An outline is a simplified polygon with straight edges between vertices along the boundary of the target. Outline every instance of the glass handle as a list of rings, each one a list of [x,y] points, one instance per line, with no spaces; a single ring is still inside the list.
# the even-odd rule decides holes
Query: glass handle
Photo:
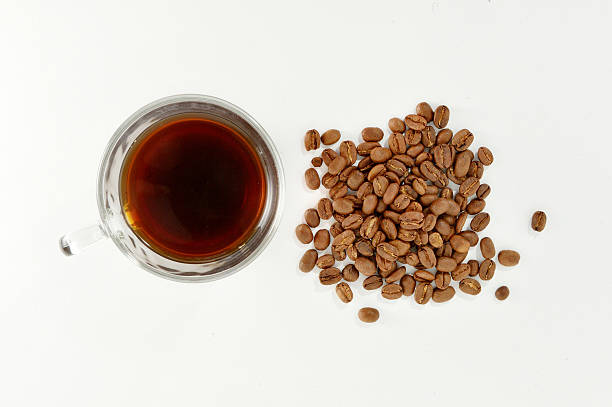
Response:
[[[65,255],[68,256],[79,254],[87,247],[107,237],[106,233],[100,225],[96,224],[62,236],[60,240],[60,248]]]

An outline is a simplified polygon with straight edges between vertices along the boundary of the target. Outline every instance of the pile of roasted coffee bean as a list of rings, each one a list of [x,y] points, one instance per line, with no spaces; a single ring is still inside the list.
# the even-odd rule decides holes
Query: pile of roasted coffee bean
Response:
[[[384,131],[376,127],[366,127],[361,134],[363,142],[357,145],[351,140],[342,141],[336,149],[326,148],[311,161],[312,167],[305,171],[306,186],[313,190],[323,187],[329,190],[329,198],[320,199],[316,207],[305,211],[305,222],[296,227],[297,238],[304,244],[313,243],[314,248],[306,251],[299,264],[301,272],[309,272],[318,266],[320,282],[325,285],[336,285],[336,292],[340,300],[346,303],[354,299],[350,284],[364,274],[363,286],[367,291],[380,289],[383,297],[391,300],[413,295],[417,304],[450,301],[455,295],[454,280],[465,294],[476,295],[482,291],[479,280],[492,280],[496,269],[495,257],[496,249],[491,237],[480,239],[478,233],[486,230],[491,215],[484,211],[491,186],[481,182],[485,167],[494,163],[493,153],[486,147],[479,147],[475,155],[470,149],[475,137],[467,128],[454,132],[447,128],[450,110],[442,105],[433,110],[427,102],[417,104],[415,114],[389,119],[388,126],[391,133],[384,144]],[[330,146],[340,141],[341,133],[333,128],[321,134],[316,130],[307,131],[304,140],[306,151],[317,151],[322,145]],[[503,266],[513,266],[519,263],[519,253],[512,250],[501,250],[496,258]],[[359,316],[365,323],[378,320],[378,311],[367,308],[360,311]],[[466,260],[468,250],[479,243],[484,261]],[[536,230],[545,224],[545,216],[533,214],[532,227]],[[331,226],[319,228],[313,236],[312,229],[319,227],[321,220],[333,219]],[[501,287],[496,294],[497,299],[506,299],[510,290]],[[316,167],[327,166],[327,171],[320,179]],[[341,269],[336,264],[347,259],[351,261]],[[330,253],[318,254],[331,247]]]

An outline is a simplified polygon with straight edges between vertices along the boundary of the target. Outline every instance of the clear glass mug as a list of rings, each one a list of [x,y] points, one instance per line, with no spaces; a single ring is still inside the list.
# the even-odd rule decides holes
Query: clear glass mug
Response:
[[[121,252],[141,267],[161,277],[181,282],[199,282],[210,281],[231,275],[252,262],[266,247],[278,228],[284,201],[284,176],[280,157],[269,135],[247,112],[228,102],[211,96],[190,94],[167,97],[153,102],[137,111],[120,126],[108,144],[99,169],[97,189],[97,198],[100,220],[98,224],[63,236],[60,240],[60,247],[66,255],[78,254],[86,247],[109,236]],[[183,115],[188,113],[195,113],[234,128],[248,140],[258,154],[262,164],[267,185],[266,200],[262,215],[250,238],[234,251],[200,263],[185,263],[169,259],[157,253],[135,234],[123,216],[120,187],[122,165],[132,144],[144,131],[162,121],[176,115]]]

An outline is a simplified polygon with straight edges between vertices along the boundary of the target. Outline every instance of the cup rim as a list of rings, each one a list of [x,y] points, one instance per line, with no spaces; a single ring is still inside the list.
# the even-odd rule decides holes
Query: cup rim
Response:
[[[97,191],[96,189],[98,209],[102,227],[118,249],[135,264],[157,276],[173,281],[188,282],[209,282],[230,276],[243,269],[254,261],[267,247],[275,235],[281,222],[284,209],[285,189],[285,177],[282,159],[274,142],[262,125],[243,109],[223,99],[209,95],[191,93],[171,95],[156,100],[140,108],[123,121],[114,133],[106,147],[98,170]],[[179,102],[195,102],[212,104],[228,110],[247,122],[259,135],[265,142],[273,157],[277,169],[278,183],[278,197],[277,206],[270,225],[261,242],[256,248],[237,264],[228,268],[212,274],[190,275],[181,275],[159,270],[133,256],[125,247],[113,231],[107,221],[104,196],[104,177],[107,165],[114,149],[118,142],[128,129],[141,118],[150,112],[156,109]],[[185,264],[171,259],[167,259],[176,263]]]

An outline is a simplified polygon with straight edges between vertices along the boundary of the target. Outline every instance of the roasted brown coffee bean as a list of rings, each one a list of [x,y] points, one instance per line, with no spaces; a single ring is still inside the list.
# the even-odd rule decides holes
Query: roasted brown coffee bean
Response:
[[[462,195],[461,194],[457,194],[454,198],[455,201],[458,205],[460,209],[461,210],[465,210],[466,206],[467,208],[468,199]]]
[[[347,167],[339,173],[338,178],[339,176],[339,181],[344,182],[346,183],[351,174],[356,171],[359,172],[356,167],[349,166]]]
[[[362,185],[365,180],[365,174],[358,170],[354,170],[356,171],[352,171],[347,180],[347,186],[352,190],[357,191],[361,185]]]
[[[349,215],[343,220],[342,225],[343,229],[347,230],[349,229],[354,230],[359,229],[363,222],[363,218],[361,215],[353,213]]]
[[[411,200],[410,196],[404,193],[399,193],[396,197],[391,205],[391,208],[396,211],[402,211],[406,209],[409,205]]]
[[[479,239],[478,234],[473,231],[467,230],[462,232],[458,234],[460,235],[466,239],[467,239],[470,244],[471,247],[475,247],[478,243]]]
[[[356,261],[355,262],[355,266],[360,273],[366,276],[372,276],[376,274],[376,266],[373,261],[365,257],[358,257]]]
[[[466,258],[468,253],[453,252],[451,257],[459,264],[463,262]]]
[[[407,130],[404,137],[406,142],[407,146],[414,146],[421,145],[422,135],[421,131],[410,129],[408,130]],[[411,153],[414,154],[414,150],[411,150]]]
[[[401,278],[400,283],[401,288],[402,287],[404,297],[405,296],[411,296],[414,292],[416,284],[416,283],[414,279],[411,275],[406,274]]]
[[[327,198],[322,198],[318,203],[317,208],[317,212],[320,218],[325,220],[330,219],[333,213],[333,208],[331,200]]]
[[[404,229],[413,230],[421,228],[424,220],[424,216],[422,212],[412,211],[408,211],[400,215],[400,227]]]
[[[539,232],[543,231],[546,225],[547,218],[546,214],[542,211],[537,211],[533,214],[531,224],[532,229],[538,232]]]
[[[457,261],[451,257],[442,256],[444,257],[438,257],[436,267],[437,271],[447,272],[451,272],[454,271],[457,266]]]
[[[414,294],[415,296],[415,301],[419,304],[423,305],[427,303],[431,299],[433,291],[433,287],[428,283],[422,283],[417,283]]]
[[[373,194],[369,194],[363,199],[362,210],[366,215],[371,215],[375,210],[377,206],[378,202],[378,198],[377,196]]]
[[[384,134],[382,129],[381,129],[377,127],[367,127],[363,129],[361,134],[364,141],[369,142],[376,142],[382,140]]]
[[[441,249],[440,254],[436,253],[436,256],[439,257],[451,257],[452,255],[452,248],[450,244],[451,243],[446,242]]]
[[[476,196],[481,199],[485,199],[489,195],[491,190],[489,185],[487,184],[481,184],[476,193]]]
[[[353,297],[353,293],[350,287],[347,283],[343,282],[339,282],[341,283],[338,283],[335,290],[338,297],[343,303],[348,303],[352,301]]]
[[[418,230],[414,242],[417,246],[423,246],[428,244],[428,233],[422,230]]]
[[[421,132],[421,142],[424,147],[430,148],[435,145],[436,141],[436,134],[435,129],[431,126],[426,126]]]
[[[335,143],[339,140],[341,136],[340,132],[336,129],[332,129],[325,131],[321,136],[321,142],[325,145],[330,145]]]
[[[343,268],[342,273],[342,278],[347,281],[349,282],[353,282],[357,280],[359,276],[359,273],[355,267],[354,264],[348,264]]]
[[[305,147],[307,151],[315,150],[319,148],[321,143],[321,140],[320,135],[318,131],[314,129],[311,129],[306,132],[304,140]]]
[[[431,213],[428,213],[424,218],[422,229],[423,232],[428,232],[432,231],[435,226],[437,219],[435,215]]]
[[[386,237],[383,232],[379,230],[374,235],[371,240],[374,247],[378,246],[378,245],[386,240]]]
[[[372,239],[378,230],[379,228],[379,221],[378,217],[372,215],[366,218],[360,228],[359,234],[363,237],[368,239]]]
[[[449,182],[449,180],[444,172],[440,172],[438,178],[434,181],[435,185],[441,188],[444,187],[448,186]]]
[[[383,285],[383,281],[380,275],[372,275],[368,277],[363,281],[363,288],[367,290],[374,290],[379,288]]]
[[[467,253],[470,247],[470,243],[467,239],[460,235],[455,235],[450,238],[450,244],[454,251],[461,253]]]
[[[333,218],[338,222],[341,224],[344,220],[346,217],[346,215],[342,215],[338,213],[334,213]]]
[[[368,181],[366,181],[362,184],[361,184],[358,190],[356,195],[358,198],[363,200],[366,196],[373,193],[373,188],[372,184]]]
[[[371,151],[375,148],[380,147],[380,144],[377,142],[366,142],[368,141],[358,144],[357,147],[357,151],[359,155],[364,156],[369,156]]]
[[[514,266],[518,264],[520,260],[520,255],[517,251],[511,250],[501,250],[498,254],[498,262],[504,266]]]
[[[475,295],[479,294],[481,290],[481,286],[479,282],[477,280],[468,277],[460,281],[459,285],[459,289],[465,293],[471,295]]]
[[[404,135],[401,133],[393,133],[389,138],[388,142],[389,144],[389,148],[393,154],[405,154],[407,147]]]
[[[399,118],[395,117],[388,120],[388,126],[392,133],[403,133],[405,130],[405,125],[404,121]]]
[[[343,261],[346,259],[347,255],[346,256],[346,251],[344,248],[340,248],[332,247],[332,254],[335,260],[338,261]]]
[[[306,222],[306,224],[312,228],[319,226],[320,222],[320,218],[316,210],[311,208],[306,210],[304,214],[304,218]]]
[[[389,243],[396,247],[398,251],[398,256],[405,256],[410,250],[411,245],[410,244],[400,240],[394,239],[396,240],[390,240]]]
[[[383,287],[381,291],[384,298],[391,300],[399,299],[403,295],[403,291],[402,287],[398,284],[392,283],[393,284],[388,284]]]
[[[435,274],[435,278],[434,280],[437,288],[442,289],[444,289],[450,286],[451,278],[451,274],[447,272],[438,272]]]
[[[496,250],[493,242],[491,238],[487,237],[484,237],[480,242],[480,249],[482,254],[485,259],[491,259],[495,257]]]
[[[353,212],[354,208],[354,204],[350,199],[344,198],[341,198],[334,200],[332,206],[334,211],[338,213],[343,215],[347,215]]]
[[[451,272],[451,276],[453,281],[460,281],[469,276],[471,269],[471,267],[467,264],[458,264],[456,268]]]
[[[443,105],[441,105],[436,108],[434,115],[433,120],[434,125],[438,128],[441,129],[447,126],[449,120],[449,116],[450,112],[447,106]]]
[[[405,117],[404,121],[408,129],[419,131],[423,130],[427,124],[427,120],[423,117],[416,114],[410,114]]]
[[[419,168],[422,174],[429,180],[433,182],[434,182],[441,178],[442,174],[440,170],[430,161],[425,161],[420,164]]]
[[[426,194],[422,196],[421,196],[419,200],[419,201],[422,205],[426,207],[431,205],[436,199],[439,199],[437,194]]]
[[[374,163],[369,156],[367,156],[359,161],[357,165],[359,170],[364,171],[364,172],[369,170],[374,164]]]
[[[415,158],[423,154],[427,157],[427,152],[424,152],[425,148],[423,144],[419,143],[418,144],[407,147],[406,153],[407,154],[402,157],[407,157],[411,159],[412,161],[411,163],[407,163],[404,161],[409,161],[408,159],[404,159],[403,161],[406,165],[411,167],[414,166],[415,162]]]
[[[453,137],[453,132],[449,129],[443,129],[438,132],[438,133],[436,137],[436,144],[440,145],[441,144],[446,144],[450,142]]]
[[[440,197],[443,198],[451,200],[453,199],[453,190],[447,186],[440,191]]]
[[[474,139],[473,135],[470,131],[466,129],[462,129],[457,132],[454,136],[451,143],[457,151],[463,151],[468,149]]]
[[[435,276],[431,272],[424,270],[416,270],[413,275],[414,279],[418,282],[427,282],[429,283],[435,280]]]
[[[334,238],[340,234],[344,231],[342,227],[340,222],[334,222],[330,227],[330,233],[333,238]]]
[[[495,292],[495,296],[498,300],[502,301],[508,298],[509,294],[509,288],[506,286],[500,286]]]
[[[415,178],[412,182],[412,187],[414,191],[420,195],[424,195],[426,192],[427,185],[426,181],[420,178]]]
[[[308,168],[305,172],[305,179],[307,187],[312,190],[317,190],[320,186],[320,180],[319,176],[317,172],[314,168]]]
[[[328,230],[326,229],[320,229],[315,233],[314,238],[314,247],[318,250],[324,250],[329,246],[330,242],[330,235]]]
[[[322,185],[327,189],[331,189],[332,188],[339,182],[339,178],[338,175],[333,175],[329,173],[325,173],[327,174],[324,174],[321,180]]]
[[[439,217],[451,226],[454,226],[456,222],[456,217],[448,214],[444,214]]]
[[[492,152],[486,147],[480,147],[477,152],[478,157],[480,161],[483,165],[487,166],[492,164],[494,159],[493,156]]]
[[[339,148],[340,156],[346,157],[345,158],[349,164],[349,165],[353,165],[356,161],[357,157],[357,149],[355,143],[349,140],[341,142]]]
[[[334,257],[330,254],[326,254],[319,257],[316,263],[317,267],[324,269],[328,268],[334,265],[335,261]]]
[[[398,154],[393,157],[393,159],[401,162],[406,166],[410,167],[414,165],[414,158],[406,154]]]
[[[379,163],[383,163],[390,159],[393,155],[392,151],[388,148],[382,147],[377,147],[373,149],[372,149],[370,153],[370,157],[374,162]]]
[[[330,164],[338,155],[333,149],[327,148],[322,151],[321,156],[322,159],[325,164],[329,166]]]
[[[397,260],[398,255],[398,251],[396,247],[386,242],[382,243],[381,243],[376,246],[377,252],[377,254],[386,260],[393,261]]]
[[[479,271],[479,265],[478,261],[474,260],[469,260],[467,264],[470,266],[470,271],[469,276],[472,277],[478,275]]]
[[[318,255],[317,251],[313,249],[310,249],[305,252],[300,261],[299,265],[299,269],[303,272],[310,272],[315,266],[318,259]]]
[[[345,183],[339,181],[336,185],[329,190],[329,195],[332,200],[337,200],[341,198],[345,198],[348,193],[348,188]],[[353,200],[353,204],[355,203]]]
[[[355,242],[355,246],[360,255],[367,257],[371,257],[374,253],[374,249],[369,240],[364,240],[362,239]]]
[[[397,237],[397,228],[394,223],[390,219],[386,218],[383,218],[380,222],[380,229],[386,236],[389,240],[395,240]]]
[[[469,170],[473,157],[473,153],[468,150],[459,152],[456,156],[454,167],[454,177],[461,178],[466,176]]]
[[[446,144],[436,145],[433,149],[433,153],[435,164],[440,168],[445,169],[450,167],[452,163],[453,153],[450,145]]]
[[[441,303],[446,302],[450,300],[454,297],[455,293],[455,289],[454,288],[449,286],[449,287],[443,289],[437,288],[434,289],[432,296],[432,300],[437,303]]]
[[[475,215],[470,224],[471,229],[475,232],[479,232],[485,229],[488,225],[490,220],[490,216],[487,212],[482,212],[476,215]]]
[[[467,175],[470,177],[474,177],[478,179],[481,179],[483,175],[484,171],[484,167],[482,163],[478,161],[472,161]]]
[[[400,281],[402,278],[406,273],[406,268],[403,266],[396,269],[388,275],[385,279],[387,283],[394,283]]]
[[[429,243],[432,247],[436,248],[440,248],[443,244],[443,240],[439,232],[434,232],[429,235]]]
[[[323,161],[321,157],[314,157],[313,159],[312,157],[311,163],[313,166],[314,167],[320,167],[323,163]]]
[[[391,183],[386,189],[383,195],[382,200],[386,205],[389,205],[394,202],[394,201],[398,194],[399,190],[399,184],[397,183]]]
[[[434,117],[434,113],[430,105],[426,102],[420,102],[416,107],[416,114],[422,117],[427,121],[425,122],[430,122],[432,121]]]
[[[452,228],[447,222],[442,219],[438,219],[436,223],[435,230],[441,234],[443,238],[448,237],[450,237],[453,232]],[[448,239],[443,239],[446,240]]]
[[[479,276],[483,281],[490,280],[493,278],[495,272],[496,266],[495,262],[490,259],[486,259],[480,264],[479,271]]]
[[[466,197],[470,197],[471,195],[475,194],[480,185],[479,179],[474,177],[469,177],[460,185],[459,189],[459,193],[462,195]]]
[[[467,212],[462,212],[457,216],[454,227],[455,231],[455,233],[459,233],[462,231],[468,216]]]
[[[307,224],[301,224],[296,227],[296,228],[295,232],[298,239],[301,243],[305,244],[309,244],[313,240],[313,236],[312,232],[310,228]]]
[[[429,208],[431,212],[432,213],[437,216],[447,212],[450,206],[451,200],[444,198],[438,198],[433,201],[429,207]]]
[[[377,176],[372,182],[374,192],[378,197],[382,197],[384,194],[386,190],[389,185],[389,179],[383,176]]]
[[[338,248],[339,250],[346,249],[349,245],[353,243],[355,239],[355,233],[351,230],[346,230],[335,236],[332,242],[332,246]]]
[[[359,319],[363,322],[368,323],[372,323],[376,322],[379,318],[379,312],[377,309],[369,307],[364,307],[359,310],[358,315]]]
[[[346,252],[347,256],[350,260],[355,261],[359,255],[359,254],[354,244],[352,244],[347,247]]]
[[[392,173],[398,176],[399,177],[403,177],[407,172],[406,166],[400,161],[396,159],[390,159],[390,160],[386,162],[385,166],[388,171],[387,174]]]
[[[371,168],[368,173],[367,178],[369,182],[373,182],[374,179],[379,176],[384,176],[386,169],[385,165],[381,163],[379,163]]]
[[[348,164],[348,162],[346,158],[342,156],[337,156],[328,166],[328,172],[333,175],[335,175],[339,174],[342,170],[346,168]]]
[[[420,262],[427,270],[436,266],[437,260],[434,251],[429,247],[426,246],[419,249],[417,254]]]
[[[322,285],[330,285],[338,283],[342,278],[341,272],[338,268],[334,267],[330,267],[322,270],[319,274],[319,279]]]

